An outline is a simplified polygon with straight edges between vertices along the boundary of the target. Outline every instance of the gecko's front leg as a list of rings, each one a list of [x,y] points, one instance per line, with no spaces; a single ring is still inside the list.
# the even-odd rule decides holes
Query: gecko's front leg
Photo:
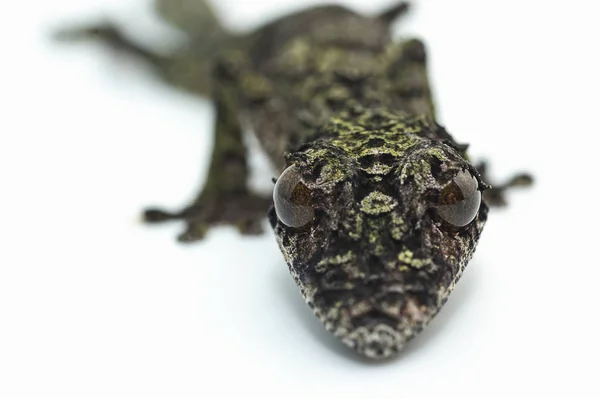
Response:
[[[247,154],[242,138],[242,131],[239,121],[240,103],[250,93],[245,93],[243,86],[239,83],[247,78],[251,73],[245,68],[237,53],[235,58],[224,58],[217,62],[213,75],[214,90],[213,97],[217,115],[216,120],[214,147],[206,184],[193,202],[179,212],[170,212],[159,209],[149,209],[144,212],[144,220],[150,223],[154,223],[177,219],[184,220],[188,226],[178,239],[183,242],[190,242],[202,239],[211,226],[226,224],[233,225],[243,234],[258,234],[262,232],[262,222],[272,201],[270,197],[258,195],[250,190],[247,184],[248,173]]]
[[[484,198],[488,205],[496,207],[507,206],[506,192],[514,188],[523,187],[530,187],[533,183],[533,177],[527,173],[520,173],[513,176],[504,183],[502,184],[497,184],[491,183],[491,189],[484,191]],[[476,167],[481,175],[483,180],[489,183],[490,182],[487,162],[480,162]]]

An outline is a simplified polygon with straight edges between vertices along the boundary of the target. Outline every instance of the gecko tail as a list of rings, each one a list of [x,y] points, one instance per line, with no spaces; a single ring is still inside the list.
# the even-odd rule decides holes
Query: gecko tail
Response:
[[[410,10],[410,3],[406,2],[398,2],[391,7],[386,10],[378,15],[376,18],[389,25],[393,23],[396,19],[405,14]]]

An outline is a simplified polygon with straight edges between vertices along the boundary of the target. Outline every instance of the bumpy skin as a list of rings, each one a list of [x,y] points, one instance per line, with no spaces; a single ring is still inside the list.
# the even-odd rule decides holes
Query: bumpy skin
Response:
[[[290,228],[281,222],[272,206],[268,216],[290,270],[305,299],[325,327],[358,352],[370,358],[386,358],[400,351],[438,312],[462,274],[475,249],[487,217],[488,207],[483,201],[473,222],[458,229],[443,221],[435,211],[442,190],[459,172],[467,170],[476,178],[481,192],[488,187],[466,157],[466,146],[458,144],[434,119],[434,108],[427,78],[425,48],[419,40],[391,41],[389,24],[408,8],[403,2],[376,16],[362,16],[340,6],[319,7],[279,19],[247,35],[231,35],[221,28],[205,2],[198,0],[158,0],[160,14],[188,34],[189,43],[168,55],[159,55],[128,40],[120,31],[110,24],[64,31],[62,38],[95,38],[147,61],[168,84],[205,96],[211,93],[217,112],[215,147],[206,186],[191,205],[176,213],[151,208],[144,215],[149,223],[182,218],[188,225],[180,241],[200,240],[212,224],[235,224],[243,234],[260,233],[260,223],[271,200],[252,193],[246,186],[247,166],[239,119],[247,121],[279,171],[293,164],[310,192],[315,218],[302,228]],[[531,181],[526,175],[494,192],[501,203],[503,188]],[[212,64],[211,78],[205,73]]]
[[[437,138],[446,137],[445,131],[426,117],[355,106],[349,110],[340,112],[321,129],[320,139],[305,145],[287,156],[287,162],[302,173],[304,184],[310,189],[316,217],[308,226],[296,229],[285,226],[271,209],[270,219],[291,272],[307,301],[326,328],[360,353],[372,358],[384,358],[396,353],[427,324],[445,302],[472,256],[487,216],[487,206],[482,202],[477,218],[465,227],[458,229],[447,224],[436,215],[435,210],[439,194],[457,172],[466,169],[478,174],[458,151]]]
[[[395,43],[390,41],[388,21],[358,15],[340,8],[323,8],[290,17],[299,22],[295,25],[288,19],[273,24],[258,33],[258,40],[250,53],[255,69],[269,79],[270,94],[259,112],[249,108],[250,117],[260,138],[276,163],[285,152],[285,166],[294,165],[311,191],[316,217],[308,226],[299,229],[287,227],[279,221],[273,208],[270,212],[270,220],[291,272],[308,304],[327,328],[360,353],[372,358],[384,358],[398,352],[440,309],[471,258],[486,218],[487,208],[483,203],[476,221],[458,231],[436,220],[433,211],[435,197],[459,170],[473,169],[457,150],[458,146],[446,132],[432,121],[433,109],[425,68],[425,50],[417,40]],[[263,114],[269,103],[278,105],[279,113]]]

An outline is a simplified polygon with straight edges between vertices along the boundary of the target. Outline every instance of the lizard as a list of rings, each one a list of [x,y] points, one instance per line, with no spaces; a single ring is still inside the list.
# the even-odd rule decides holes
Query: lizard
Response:
[[[505,205],[505,191],[512,187],[531,185],[532,177],[521,173],[498,187],[487,184],[485,164],[474,166],[467,154],[467,145],[461,144],[437,121],[428,77],[426,47],[420,39],[391,40],[390,26],[410,8],[402,1],[375,15],[363,15],[339,5],[319,6],[278,18],[246,34],[231,33],[222,26],[209,4],[203,0],[154,0],[159,16],[186,34],[185,44],[165,54],[134,42],[110,21],[88,26],[68,27],[58,33],[62,40],[95,40],[145,61],[160,79],[172,86],[212,100],[216,113],[215,142],[205,185],[189,207],[173,212],[155,208],[144,210],[144,221],[154,224],[172,220],[185,221],[186,228],[177,238],[184,243],[202,240],[213,225],[234,225],[241,234],[260,234],[266,214],[291,273],[309,307],[329,332],[360,354],[372,359],[387,359],[396,354],[429,323],[444,305],[473,255],[487,219],[489,205]],[[249,168],[242,133],[249,126],[280,175],[274,182],[273,197],[257,194],[248,188]]]

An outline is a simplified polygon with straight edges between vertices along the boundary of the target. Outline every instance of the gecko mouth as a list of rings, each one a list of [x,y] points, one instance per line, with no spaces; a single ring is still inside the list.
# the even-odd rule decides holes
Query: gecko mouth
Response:
[[[407,342],[421,331],[437,312],[443,302],[442,297],[447,291],[421,281],[416,277],[412,282],[397,280],[398,274],[391,272],[384,275],[387,281],[354,280],[351,284],[345,279],[346,285],[331,285],[327,280],[326,275],[312,276],[306,287],[318,287],[313,290],[305,290],[306,298],[316,315],[329,331],[340,338],[342,342],[368,358],[381,359],[388,358],[401,351]]]
[[[440,305],[423,305],[413,297],[398,298],[397,302],[392,304],[383,300],[379,303],[373,303],[373,308],[361,314],[356,314],[370,305],[355,301],[351,301],[340,306],[323,307],[316,295],[316,303],[313,309],[316,315],[329,331],[339,338],[346,345],[368,358],[381,360],[392,357],[402,351],[408,341],[417,335],[431,320],[439,310],[444,300],[440,300]],[[442,298],[435,294],[435,302]],[[449,293],[445,289],[442,293]],[[387,312],[382,310],[387,308]]]
[[[400,352],[405,345],[406,339],[400,332],[385,324],[377,324],[372,327],[359,327],[342,339],[342,342],[355,350],[360,354],[372,359],[380,360],[388,358]]]

